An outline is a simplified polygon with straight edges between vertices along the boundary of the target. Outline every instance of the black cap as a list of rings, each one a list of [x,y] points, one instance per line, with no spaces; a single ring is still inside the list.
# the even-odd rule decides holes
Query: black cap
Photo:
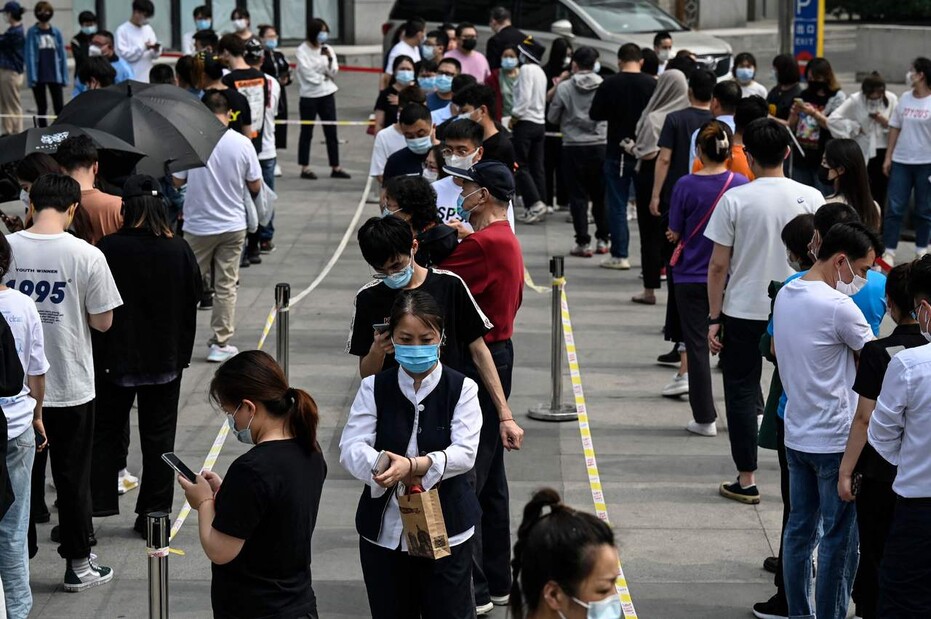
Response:
[[[496,198],[503,201],[511,200],[515,192],[514,176],[511,170],[501,162],[495,161],[481,161],[468,169],[464,169],[444,166],[443,170],[452,176],[458,177],[475,183],[486,189]]]
[[[162,197],[160,183],[152,176],[141,174],[137,174],[129,177],[124,184],[122,196],[124,200],[137,197],[150,196]]]
[[[526,56],[536,64],[541,64],[543,55],[545,51],[545,47],[534,40],[532,36],[527,36],[518,46],[518,50]]]
[[[244,59],[247,63],[252,62],[256,62],[262,59],[264,55],[263,45],[255,38],[250,38],[245,42]]]

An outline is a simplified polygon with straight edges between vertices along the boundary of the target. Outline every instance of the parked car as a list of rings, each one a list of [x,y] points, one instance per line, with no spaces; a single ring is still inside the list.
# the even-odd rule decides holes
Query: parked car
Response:
[[[731,78],[732,49],[728,43],[713,36],[692,30],[648,0],[396,0],[387,22],[383,24],[384,46],[386,54],[398,37],[398,27],[410,18],[420,17],[428,23],[428,31],[445,22],[453,23],[470,22],[475,24],[479,33],[479,51],[485,51],[484,43],[493,34],[488,26],[491,9],[496,6],[504,6],[512,12],[512,24],[547,47],[564,31],[567,22],[571,27],[574,47],[585,45],[592,46],[600,52],[603,67],[613,70],[618,48],[625,43],[632,42],[644,47],[652,47],[654,33],[665,30],[673,35],[674,51],[686,49],[693,53],[722,80]]]

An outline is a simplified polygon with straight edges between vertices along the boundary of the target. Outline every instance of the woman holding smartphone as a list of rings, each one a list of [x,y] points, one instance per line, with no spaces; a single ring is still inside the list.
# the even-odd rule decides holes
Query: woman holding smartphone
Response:
[[[478,500],[467,474],[474,466],[482,422],[476,383],[439,362],[439,351],[444,335],[443,314],[433,297],[417,289],[400,294],[392,307],[388,329],[399,366],[363,379],[340,440],[340,462],[346,470],[366,484],[356,514],[356,527],[360,537],[360,557],[372,616],[376,619],[416,616],[427,618],[462,619],[476,616],[471,577],[471,540],[481,516]],[[410,556],[403,530],[397,496],[416,484],[427,490],[438,487],[451,555],[437,560]]]
[[[290,387],[283,372],[274,359],[262,351],[247,351],[234,356],[218,368],[210,385],[210,398],[225,412],[232,432],[241,443],[255,446],[232,463],[224,481],[213,471],[196,476],[196,484],[179,475],[180,483],[191,506],[198,511],[199,536],[205,552],[212,563],[211,599],[215,618],[318,618],[311,574],[311,542],[327,467],[317,440],[318,409],[308,392]]]

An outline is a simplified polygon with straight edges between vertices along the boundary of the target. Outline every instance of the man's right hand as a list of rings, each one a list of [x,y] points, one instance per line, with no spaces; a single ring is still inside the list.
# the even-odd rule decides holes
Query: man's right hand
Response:
[[[718,355],[723,349],[723,343],[719,338],[721,328],[721,324],[709,325],[708,336],[708,344],[712,355]]]

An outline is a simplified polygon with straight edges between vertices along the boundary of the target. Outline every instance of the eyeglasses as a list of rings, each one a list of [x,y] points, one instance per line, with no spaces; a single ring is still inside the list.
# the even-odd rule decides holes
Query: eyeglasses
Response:
[[[390,277],[401,273],[407,269],[412,265],[413,261],[413,251],[407,264],[389,273],[385,273],[378,271],[371,267],[370,266],[372,279],[382,281]]]
[[[444,158],[448,158],[452,156],[466,157],[474,153],[476,151],[470,151],[465,147],[461,147],[456,149],[448,147],[442,149],[441,153]]]

